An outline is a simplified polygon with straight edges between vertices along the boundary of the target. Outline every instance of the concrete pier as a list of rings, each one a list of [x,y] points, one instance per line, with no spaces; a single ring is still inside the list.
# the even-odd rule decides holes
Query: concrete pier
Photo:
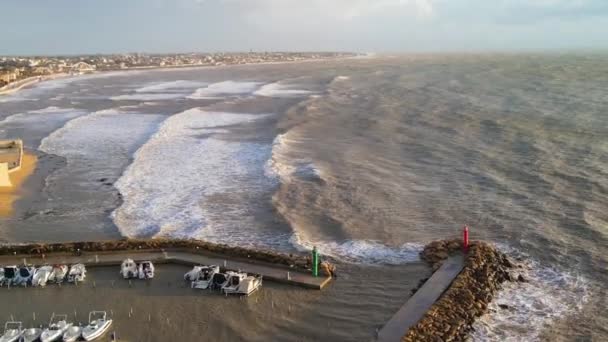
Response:
[[[464,259],[462,255],[449,257],[442,265],[387,323],[379,332],[377,341],[384,342],[399,342],[411,327],[415,325],[423,317],[433,304],[437,301],[464,267]]]
[[[23,158],[23,142],[20,140],[0,140],[0,187],[11,187],[12,185],[9,174],[20,170]]]
[[[262,275],[263,279],[307,288],[320,290],[330,283],[332,278],[323,276],[317,277],[285,267],[254,261],[243,260],[220,256],[210,256],[179,249],[166,249],[164,250],[121,251],[105,252],[86,252],[81,255],[51,254],[44,257],[38,255],[34,256],[17,255],[9,256],[0,256],[0,265],[21,265],[25,263],[38,266],[46,264],[67,264],[84,263],[87,267],[102,266],[119,266],[125,258],[130,258],[136,261],[150,260],[154,263],[173,263],[191,266],[198,265],[217,265],[228,270],[239,271]]]

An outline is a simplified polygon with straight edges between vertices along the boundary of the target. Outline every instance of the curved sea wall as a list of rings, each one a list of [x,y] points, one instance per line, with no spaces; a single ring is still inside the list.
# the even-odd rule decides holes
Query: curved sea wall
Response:
[[[464,268],[436,303],[430,309],[417,324],[408,330],[402,341],[465,341],[475,320],[486,312],[489,303],[505,281],[526,281],[521,277],[514,279],[509,270],[514,266],[507,256],[488,243],[476,241],[469,244],[469,250],[464,260]],[[458,240],[448,240],[446,241],[435,241],[426,246],[421,253],[421,258],[431,264],[434,270],[438,269],[443,261],[451,254],[462,252],[462,242]]]
[[[46,244],[42,243],[31,244],[0,245],[0,255],[39,255],[55,253],[68,253],[72,254],[88,252],[101,252],[173,249],[186,249],[194,253],[223,255],[253,261],[257,261],[279,265],[302,271],[310,271],[312,267],[311,257],[306,255],[284,254],[270,251],[231,246],[190,239],[159,239],[127,239],[108,241],[59,243]],[[323,262],[321,269],[325,271],[334,269],[333,265]]]

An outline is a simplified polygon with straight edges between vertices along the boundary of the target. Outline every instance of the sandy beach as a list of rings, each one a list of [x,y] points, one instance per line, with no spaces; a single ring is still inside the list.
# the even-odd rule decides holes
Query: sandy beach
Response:
[[[38,156],[30,152],[25,152],[23,157],[21,169],[20,170],[9,174],[10,175],[10,179],[13,185],[12,187],[0,187],[0,217],[9,217],[13,215],[13,204],[22,196],[25,191],[23,185],[26,181],[34,172],[37,166]]]

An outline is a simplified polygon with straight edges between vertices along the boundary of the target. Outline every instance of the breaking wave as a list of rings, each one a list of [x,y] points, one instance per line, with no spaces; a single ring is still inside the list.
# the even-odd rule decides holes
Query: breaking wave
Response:
[[[175,81],[166,82],[158,83],[152,83],[148,85],[141,88],[136,89],[135,92],[142,93],[158,92],[162,92],[168,90],[187,90],[193,88],[204,87],[207,83],[203,82],[183,80],[177,80]]]
[[[220,98],[224,96],[244,95],[253,93],[258,87],[262,83],[256,82],[225,81],[222,82],[214,83],[206,87],[198,89],[192,94],[187,98],[194,99],[209,99]]]
[[[539,341],[543,330],[560,318],[577,313],[587,301],[589,284],[585,278],[575,273],[564,271],[556,268],[543,266],[529,256],[505,245],[498,245],[499,248],[509,255],[525,261],[520,272],[529,282],[506,282],[504,288],[500,290],[490,305],[488,313],[476,321],[472,338],[478,341]]]
[[[46,108],[12,115],[7,117],[0,122],[0,139],[4,132],[8,132],[16,130],[21,131],[27,128],[28,134],[23,138],[27,147],[36,148],[40,140],[46,137],[54,131],[58,129],[71,120],[87,114],[87,112],[82,111],[71,108],[62,108],[51,106]]]
[[[174,115],[165,121],[158,132],[136,152],[134,160],[115,185],[123,196],[124,202],[113,214],[114,221],[124,236],[167,236],[197,238],[215,241],[249,244],[255,237],[251,230],[258,224],[251,210],[251,204],[247,199],[252,198],[272,187],[275,183],[264,175],[264,164],[270,156],[271,144],[225,140],[222,135],[229,133],[227,126],[246,123],[264,116],[262,115],[210,112],[195,108]]]
[[[184,98],[185,96],[184,94],[174,93],[152,93],[148,94],[144,93],[138,93],[136,94],[127,94],[123,95],[113,96],[109,99],[116,101],[130,100],[139,101],[153,101],[168,100]]]
[[[369,240],[352,240],[340,242],[332,241],[306,241],[302,239],[295,233],[290,240],[290,241],[295,248],[301,251],[308,251],[316,246],[319,252],[323,255],[331,257],[345,262],[349,262],[371,264],[398,265],[413,262],[420,260],[419,255],[424,246],[417,243],[407,243],[397,247],[388,246],[377,241]]]
[[[314,92],[307,90],[297,89],[293,86],[276,82],[274,83],[266,84],[254,93],[255,95],[269,97],[295,97],[314,94]]]

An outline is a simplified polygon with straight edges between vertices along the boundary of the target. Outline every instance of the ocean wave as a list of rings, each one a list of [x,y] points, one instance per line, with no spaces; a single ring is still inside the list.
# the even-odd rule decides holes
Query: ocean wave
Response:
[[[257,237],[250,231],[258,224],[251,211],[251,204],[246,200],[274,185],[273,181],[264,176],[264,164],[270,156],[271,145],[221,139],[221,135],[227,132],[226,126],[245,123],[262,117],[262,115],[210,112],[195,108],[174,115],[165,121],[157,133],[135,153],[135,158],[115,185],[123,196],[123,204],[111,215],[124,236],[165,236],[199,238],[215,241],[250,244]]]
[[[295,233],[290,240],[290,241],[295,248],[301,251],[309,251],[316,246],[320,254],[327,256],[346,262],[370,264],[396,265],[414,262],[420,260],[419,255],[423,248],[423,244],[413,243],[407,243],[397,247],[388,246],[380,242],[371,240],[350,240],[341,242],[331,241],[315,241],[303,240]]]
[[[135,92],[140,93],[162,92],[168,90],[188,90],[192,88],[196,88],[206,86],[208,83],[196,81],[180,80],[165,82],[157,83],[159,82],[152,83],[140,88],[136,89]]]
[[[110,97],[111,100],[118,101],[128,100],[141,101],[149,101],[170,100],[184,98],[185,96],[184,94],[174,93],[152,93],[148,94],[144,93],[138,93],[136,94],[127,94],[115,96]]]
[[[191,99],[208,99],[221,98],[225,96],[243,95],[250,94],[256,90],[261,83],[257,82],[224,81],[222,82],[214,83],[202,88],[197,89],[194,93],[187,97]]]
[[[110,164],[121,156],[129,157],[129,152],[152,132],[156,130],[158,123],[165,118],[161,115],[125,113],[115,109],[109,109],[91,113],[68,121],[65,125],[42,140],[39,149],[44,152],[63,156],[68,158],[68,162],[80,159],[85,159],[99,165],[104,164]],[[100,171],[90,165],[88,165],[91,172]]]
[[[526,254],[504,245],[498,245],[499,248],[509,255],[525,261],[524,268],[519,271],[529,282],[507,282],[489,306],[489,312],[478,320],[474,325],[473,339],[477,341],[499,340],[504,341],[539,341],[543,330],[550,326],[556,320],[569,315],[574,315],[582,309],[583,304],[587,301],[589,284],[585,278],[574,272],[570,272],[551,267],[544,266]]]
[[[27,127],[28,135],[24,137],[26,146],[36,148],[39,140],[47,136],[62,126],[67,122],[76,118],[87,114],[87,112],[82,111],[71,108],[62,108],[51,106],[46,108],[12,115],[7,117],[0,122],[0,127],[2,131],[21,130]]]
[[[348,76],[336,76],[333,80],[333,82],[341,81],[345,81],[350,79],[350,77]]]
[[[254,93],[255,95],[267,97],[297,97],[309,95],[314,94],[314,92],[307,90],[300,89],[296,89],[294,85],[288,85],[277,82],[275,82],[263,86]]]
[[[324,175],[325,174],[320,167],[310,160],[304,159],[292,160],[286,155],[289,150],[290,137],[288,135],[288,133],[280,134],[274,139],[272,149],[272,157],[267,161],[265,169],[267,177],[278,178],[283,181],[286,182],[293,177],[296,177],[302,180],[313,181],[325,181]]]

